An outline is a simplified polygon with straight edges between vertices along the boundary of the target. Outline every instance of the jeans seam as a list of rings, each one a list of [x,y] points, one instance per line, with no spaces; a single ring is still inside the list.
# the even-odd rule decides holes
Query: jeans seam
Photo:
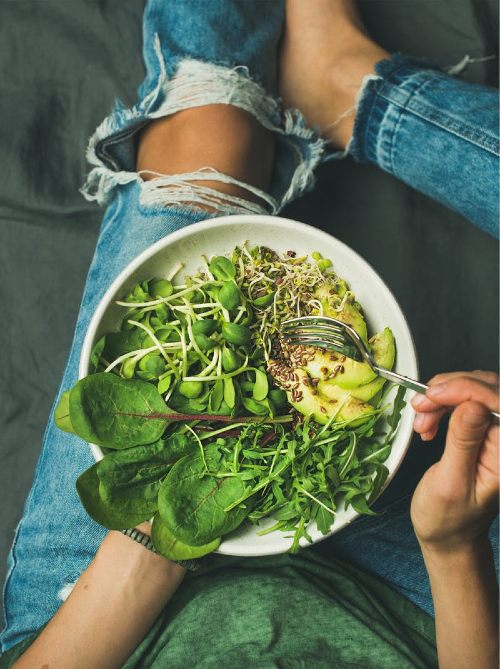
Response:
[[[453,123],[446,124],[441,123],[434,117],[428,113],[431,110],[436,113],[436,109],[433,106],[420,102],[416,104],[416,108],[410,106],[415,94],[423,88],[426,84],[430,84],[430,81],[426,81],[413,92],[404,104],[391,98],[391,97],[380,92],[378,96],[401,110],[400,116],[402,116],[402,112],[406,111],[421,119],[454,135],[496,156],[500,155],[493,147],[489,145],[491,141],[495,142],[494,138],[482,132],[483,141],[479,139],[474,139],[473,134],[478,135],[477,130],[470,128],[475,132],[468,135],[467,133],[459,131],[456,126],[454,128]],[[450,121],[453,121],[456,125],[456,121],[450,117]],[[462,127],[465,128],[466,124],[462,122]],[[444,112],[440,113],[444,116]]]
[[[392,123],[392,128],[390,138],[390,142],[388,154],[389,157],[388,164],[383,164],[387,162],[382,159],[380,161],[383,168],[392,173],[395,173],[394,163],[395,143],[396,138],[403,116],[403,112],[408,110],[410,104],[415,95],[425,87],[429,83],[429,80],[424,80],[414,87],[413,90],[408,91],[405,102],[396,102],[390,95],[384,93],[384,89],[390,88],[387,84],[377,91],[377,97],[385,101],[388,106],[387,112],[389,115],[392,108],[393,113],[396,109],[397,117]]]

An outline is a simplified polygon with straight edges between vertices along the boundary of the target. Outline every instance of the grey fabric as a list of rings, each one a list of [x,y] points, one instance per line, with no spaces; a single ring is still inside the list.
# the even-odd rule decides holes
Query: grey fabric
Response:
[[[0,577],[3,582],[5,560],[32,478],[45,424],[69,348],[85,276],[103,212],[83,200],[78,191],[86,172],[84,153],[87,137],[109,110],[116,95],[129,104],[143,72],[140,56],[142,0],[64,0],[3,0],[0,10],[0,302],[1,306],[0,351]],[[497,244],[457,215],[432,202],[374,168],[356,165],[347,160],[322,166],[316,190],[292,206],[283,214],[321,227],[356,249],[374,266],[394,292],[408,318],[419,351],[422,379],[448,369],[498,368]],[[361,6],[370,32],[385,48],[433,58],[443,65],[453,65],[467,54],[477,57],[496,53],[497,7],[493,0],[365,0]],[[392,496],[438,455],[439,445],[414,443],[401,472],[389,490]],[[470,81],[495,84],[498,60],[471,65],[461,76]]]

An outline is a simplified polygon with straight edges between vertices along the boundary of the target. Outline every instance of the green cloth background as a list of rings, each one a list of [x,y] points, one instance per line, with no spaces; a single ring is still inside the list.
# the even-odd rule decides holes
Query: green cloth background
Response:
[[[84,152],[88,136],[109,111],[116,96],[130,104],[144,71],[140,60],[142,0],[2,0],[0,7],[0,399],[0,578],[3,582],[5,558],[31,482],[45,424],[67,356],[83,286],[102,215],[100,208],[85,202],[78,191],[86,171]],[[317,189],[286,210],[283,214],[325,229],[357,250],[374,266],[396,295],[409,321],[419,353],[422,379],[442,370],[497,368],[497,244],[457,215],[432,202],[377,169],[346,161],[326,164],[319,170]],[[455,63],[468,53],[475,58],[496,53],[498,14],[495,0],[366,0],[360,4],[370,32],[386,49],[432,57],[445,67]],[[415,442],[389,493],[394,495],[408,477],[414,478],[437,455],[437,445]],[[496,84],[498,60],[472,65],[461,76],[469,81]]]
[[[233,560],[217,556],[212,559],[212,569],[202,575],[187,578],[137,649],[123,665],[123,669],[188,669],[219,669],[222,665],[234,669],[405,669],[429,669],[437,667],[433,620],[404,598],[367,575],[334,560],[325,561],[314,554],[314,548],[296,556],[282,555],[276,557]],[[0,658],[0,669],[8,669],[30,643],[27,639]]]

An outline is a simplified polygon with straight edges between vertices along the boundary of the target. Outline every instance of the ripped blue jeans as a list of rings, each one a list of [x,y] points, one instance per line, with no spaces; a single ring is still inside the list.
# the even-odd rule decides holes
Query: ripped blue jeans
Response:
[[[151,0],[147,5],[144,21],[144,52],[147,74],[134,109],[119,107],[100,125],[90,142],[88,156],[92,168],[83,193],[107,207],[92,263],[89,271],[70,355],[58,394],[75,384],[82,342],[92,314],[111,282],[134,257],[159,239],[184,226],[223,213],[275,213],[314,184],[313,170],[326,153],[325,143],[305,123],[299,112],[282,110],[276,98],[276,55],[283,22],[283,4],[278,1],[261,3],[258,18],[248,2],[233,0],[184,0],[180,3]],[[354,137],[348,150],[357,160],[370,160],[466,214],[487,231],[494,232],[495,180],[486,194],[468,178],[457,192],[445,189],[452,170],[457,181],[463,165],[471,161],[487,179],[494,173],[498,148],[494,140],[496,102],[486,123],[471,113],[471,107],[492,109],[491,91],[473,86],[479,98],[469,95],[470,86],[456,82],[429,66],[399,56],[378,65],[378,75],[367,82],[360,98]],[[75,479],[94,462],[87,444],[75,436],[57,430],[50,415],[32,485],[10,554],[4,596],[6,626],[0,638],[2,652],[36,631],[54,615],[72,585],[93,558],[106,532],[86,515],[76,494]],[[134,168],[138,131],[150,121],[186,108],[212,103],[233,104],[249,112],[276,135],[276,156],[270,192],[264,193],[245,184],[239,184],[258,195],[261,205],[191,184],[205,179],[235,181],[208,168],[193,175],[161,176],[145,183]],[[428,581],[409,518],[409,497],[389,504],[383,516],[359,520],[323,544],[321,549],[331,551],[379,576],[428,612],[433,612]],[[429,176],[428,163],[433,163],[433,152],[416,150],[435,140],[437,144],[444,141],[450,154],[456,153],[455,163],[434,166],[444,177]],[[470,104],[461,124],[458,110],[451,117],[446,104],[440,117],[438,104],[443,100],[432,91],[446,89]],[[196,206],[206,203],[216,207],[214,215]],[[415,158],[410,166],[403,153]]]

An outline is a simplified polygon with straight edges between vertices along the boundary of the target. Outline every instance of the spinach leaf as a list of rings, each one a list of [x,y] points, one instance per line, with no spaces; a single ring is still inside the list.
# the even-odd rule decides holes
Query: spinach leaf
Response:
[[[187,545],[174,536],[162,521],[161,517],[158,513],[154,516],[151,535],[155,549],[158,553],[171,560],[187,560],[201,557],[216,550],[219,546],[221,541],[220,537],[216,538],[212,541],[206,544],[198,546]]]
[[[216,443],[206,447],[203,459],[200,450],[184,457],[173,466],[160,488],[158,503],[159,513],[167,528],[181,541],[189,545],[202,546],[231,531],[240,525],[248,513],[248,509],[239,506],[227,512],[223,510],[246,493],[245,483],[237,476],[217,477],[206,474],[205,461],[209,471],[218,471],[221,456]]]
[[[69,400],[70,420],[76,434],[87,441],[109,448],[121,449],[136,445],[152,443],[160,438],[168,422],[165,418],[144,420],[144,415],[166,412],[167,406],[154,386],[141,380],[125,380],[113,374],[99,373],[81,379],[70,392]]]
[[[97,463],[97,473],[99,480],[99,497],[103,502],[123,511],[144,513],[148,519],[156,512],[158,494],[161,481],[178,458],[170,453],[161,439],[153,444],[133,447],[109,453],[102,460]]]
[[[151,518],[151,512],[145,513],[141,511],[118,508],[102,500],[99,494],[99,478],[97,473],[98,463],[97,463],[81,474],[76,483],[76,488],[83,506],[91,518],[101,525],[109,529],[126,529],[137,525]]]
[[[75,432],[72,425],[70,417],[69,408],[69,399],[70,391],[63,392],[55,409],[54,416],[54,420],[58,428],[64,431],[71,433]]]

